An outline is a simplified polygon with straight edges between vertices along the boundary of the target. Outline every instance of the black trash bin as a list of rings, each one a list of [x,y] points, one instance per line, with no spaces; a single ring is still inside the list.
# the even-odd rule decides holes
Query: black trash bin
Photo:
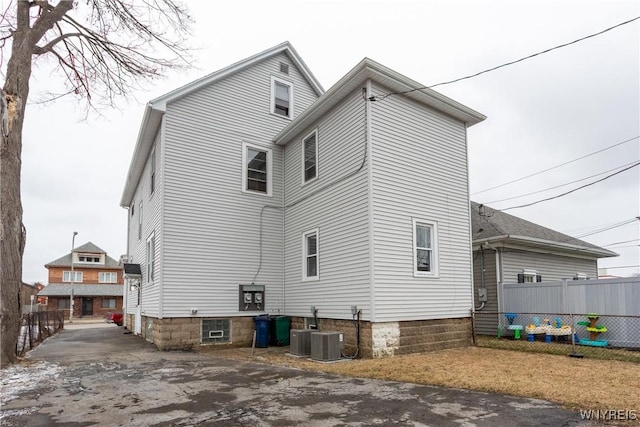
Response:
[[[260,316],[254,317],[254,321],[256,334],[256,347],[261,348],[267,348],[269,341],[269,333],[271,318],[267,315],[262,315]]]

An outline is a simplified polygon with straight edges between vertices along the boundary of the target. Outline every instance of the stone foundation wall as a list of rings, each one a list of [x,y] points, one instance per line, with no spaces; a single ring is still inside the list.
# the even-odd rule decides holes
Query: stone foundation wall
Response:
[[[405,354],[435,351],[450,348],[465,347],[471,345],[471,319],[466,317],[461,319],[445,319],[393,322],[371,323],[367,321],[360,321],[360,345],[359,358],[374,358]],[[343,351],[345,355],[351,355],[355,353],[356,345],[356,329],[352,320],[343,320],[319,318],[320,330],[340,332],[344,334],[345,344]],[[303,329],[305,325],[303,317],[291,317],[291,329]]]
[[[142,318],[142,336],[155,345],[161,350],[189,350],[201,345],[224,345],[232,347],[240,347],[251,346],[253,338],[254,325],[252,317],[220,317],[224,319],[230,319],[231,323],[231,334],[230,341],[211,344],[202,344],[201,339],[201,317],[177,318],[168,318],[160,319],[143,317]]]

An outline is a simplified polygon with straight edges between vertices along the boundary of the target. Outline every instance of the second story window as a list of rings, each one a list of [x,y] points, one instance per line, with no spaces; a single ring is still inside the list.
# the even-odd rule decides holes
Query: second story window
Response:
[[[303,158],[303,183],[313,180],[317,177],[317,160],[318,154],[317,131],[315,130],[303,140],[302,146]]]
[[[150,193],[153,194],[155,190],[156,174],[156,152],[155,148],[154,148],[151,153],[150,169]]]
[[[152,234],[147,241],[146,250],[147,265],[146,278],[147,283],[154,283],[155,261],[155,236],[156,235]]]
[[[81,283],[83,280],[83,272],[79,271],[74,271],[72,276],[71,271],[64,271],[63,274],[63,282],[72,282],[72,278],[73,276],[73,282],[76,283]]]
[[[292,119],[293,117],[293,83],[272,76],[271,81],[271,113]]]
[[[141,200],[139,204],[138,217],[138,240],[140,240],[142,236],[142,231],[143,211],[143,205]]]
[[[117,283],[117,273],[115,272],[99,272],[99,283]]]
[[[243,143],[243,192],[259,193],[270,196],[272,189],[272,165],[272,154],[271,149],[264,148],[254,145]]]

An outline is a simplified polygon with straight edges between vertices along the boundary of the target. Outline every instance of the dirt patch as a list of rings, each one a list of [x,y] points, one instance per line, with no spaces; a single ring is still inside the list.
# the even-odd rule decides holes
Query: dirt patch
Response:
[[[473,347],[440,351],[431,353],[325,364],[287,355],[286,348],[255,349],[253,357],[249,348],[229,349],[209,348],[205,351],[222,357],[332,373],[343,375],[458,388],[542,399],[562,404],[571,409],[599,409],[634,410],[640,414],[640,364],[626,362],[571,358],[566,356],[526,353],[513,351]]]

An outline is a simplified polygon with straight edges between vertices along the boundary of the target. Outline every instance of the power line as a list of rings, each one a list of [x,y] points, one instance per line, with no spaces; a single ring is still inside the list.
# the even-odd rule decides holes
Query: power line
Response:
[[[562,184],[536,191],[520,195],[498,200],[486,202],[486,204],[490,204],[502,202],[520,198],[527,196],[542,193],[554,189],[562,187],[579,182],[602,175],[630,165],[635,162],[632,162],[627,164],[616,167],[609,170],[605,171],[583,178]]]
[[[640,239],[633,239],[631,240],[623,241],[612,243],[605,245],[601,245],[604,247],[612,246],[614,245],[627,243],[636,242],[640,241]]]
[[[558,45],[513,61],[509,62],[481,71],[474,74],[458,78],[453,80],[442,82],[428,86],[419,87],[409,90],[396,92],[392,92],[382,95],[373,96],[369,98],[372,101],[381,101],[390,96],[410,93],[416,91],[449,84],[468,79],[514,64],[527,60],[532,58],[579,42],[602,34],[640,19],[640,16],[639,16],[600,31],[564,44]]]
[[[640,138],[640,135],[626,140],[622,141],[588,154],[579,157],[557,165],[534,173],[528,175],[505,183],[492,187],[470,194],[475,195],[482,193],[508,185],[549,171],[566,165],[583,159],[602,152],[616,147],[627,143],[636,139]]]
[[[505,211],[520,208],[527,207],[543,202],[559,198],[567,195],[579,190],[590,186],[608,179],[614,176],[640,165],[640,162],[637,162],[632,165],[598,180],[592,182],[576,188],[564,193],[551,197],[543,199],[533,202],[521,205],[500,209],[500,211]]]
[[[636,217],[610,226],[599,229],[594,231],[579,235],[575,238],[582,238],[588,236],[589,236],[613,229],[618,228],[635,222],[639,219]]]
[[[614,269],[629,268],[633,268],[640,267],[640,265],[630,265],[626,266],[617,266],[611,267],[607,266],[601,267],[607,269]]]

